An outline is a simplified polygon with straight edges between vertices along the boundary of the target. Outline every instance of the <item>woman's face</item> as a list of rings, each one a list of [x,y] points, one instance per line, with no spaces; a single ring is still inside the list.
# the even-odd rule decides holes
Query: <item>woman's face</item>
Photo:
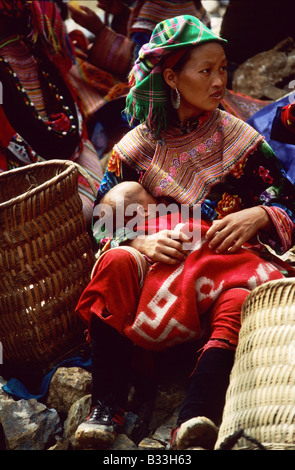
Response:
[[[180,94],[180,105],[177,111],[180,121],[184,122],[200,115],[205,111],[211,111],[217,108],[223,96],[227,82],[226,59],[223,47],[216,42],[210,42],[196,47],[193,49],[189,59],[182,68],[177,72],[170,69],[174,77],[172,81],[167,80],[168,74],[166,71],[166,81],[173,89],[176,86]]]

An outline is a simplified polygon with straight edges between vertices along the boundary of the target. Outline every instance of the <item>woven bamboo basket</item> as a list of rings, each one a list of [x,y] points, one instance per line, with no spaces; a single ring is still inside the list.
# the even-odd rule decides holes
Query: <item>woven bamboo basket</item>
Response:
[[[53,160],[47,162],[37,163],[0,174],[0,340],[2,344],[4,365],[30,367],[35,364],[46,368],[69,350],[83,341],[83,326],[74,311],[79,297],[89,280],[94,261],[91,239],[87,231],[82,212],[82,202],[78,193],[78,180],[79,174],[86,178],[94,194],[97,190],[92,180],[80,166],[70,161]]]
[[[242,313],[242,323],[238,345],[226,397],[226,401],[218,438],[215,449],[223,449],[230,448],[240,450],[248,450],[260,448],[274,450],[284,450],[295,449],[295,277],[279,280],[271,281],[258,287],[249,294],[243,306]]]

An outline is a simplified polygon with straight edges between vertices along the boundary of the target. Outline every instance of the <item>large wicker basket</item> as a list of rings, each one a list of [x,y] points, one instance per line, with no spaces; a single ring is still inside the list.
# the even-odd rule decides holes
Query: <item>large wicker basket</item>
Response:
[[[82,212],[82,202],[78,193],[78,178],[80,173],[87,179],[94,193],[96,189],[92,180],[80,166],[70,161],[53,160],[48,162],[37,163],[0,174],[0,340],[2,344],[4,365],[28,366],[37,365],[47,367],[73,347],[83,340],[83,326],[74,311],[78,300],[89,279],[94,260],[91,240],[87,231]]]
[[[240,333],[239,342],[227,392],[223,418],[219,433],[216,449],[224,448],[243,449],[255,449],[259,448],[284,450],[295,449],[295,277],[269,282],[260,286],[250,293],[243,306],[242,313],[242,325]]]

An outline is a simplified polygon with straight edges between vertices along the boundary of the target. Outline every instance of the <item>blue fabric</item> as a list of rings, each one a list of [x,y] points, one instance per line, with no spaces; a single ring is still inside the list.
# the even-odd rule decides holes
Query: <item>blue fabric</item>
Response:
[[[24,386],[22,382],[16,378],[10,378],[6,384],[2,386],[2,389],[8,394],[12,395],[15,399],[34,399],[39,400],[45,397],[49,387],[52,377],[56,370],[60,367],[80,367],[85,369],[89,371],[91,370],[91,359],[83,360],[79,357],[76,357],[65,360],[58,365],[45,376],[42,381],[39,394],[34,394],[30,393],[28,389]]]
[[[291,93],[263,108],[252,116],[247,122],[249,124],[265,137],[265,139],[274,151],[277,157],[281,162],[285,170],[290,181],[295,185],[295,145],[284,143],[271,139],[270,136],[273,122],[278,107],[282,107],[287,105],[294,101],[294,92]]]
[[[135,32],[137,33],[133,33],[131,37],[134,43],[135,43],[134,58],[135,59],[137,58],[140,50],[143,45],[149,42],[151,35],[150,33],[144,32]]]

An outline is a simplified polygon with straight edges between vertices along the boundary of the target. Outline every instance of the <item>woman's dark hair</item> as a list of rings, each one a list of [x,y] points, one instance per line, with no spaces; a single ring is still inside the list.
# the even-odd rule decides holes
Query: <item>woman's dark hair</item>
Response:
[[[190,58],[191,56],[191,54],[194,49],[194,47],[188,47],[187,49],[177,62],[171,67],[175,72],[179,72],[183,68]],[[212,41],[212,42],[216,42],[222,46],[223,48],[223,44],[220,42],[216,41]]]
[[[175,72],[179,72],[185,65],[190,58],[193,49],[192,47],[188,47],[187,49],[177,62],[171,67]]]

